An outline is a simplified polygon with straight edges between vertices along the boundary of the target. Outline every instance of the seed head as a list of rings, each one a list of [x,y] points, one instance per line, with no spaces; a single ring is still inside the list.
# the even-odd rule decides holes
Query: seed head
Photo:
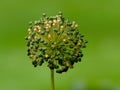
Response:
[[[28,32],[28,36],[25,38],[27,41],[28,55],[31,60],[32,58],[32,63],[34,66],[35,67],[40,66],[45,62],[47,62],[48,65],[47,66],[51,69],[56,69],[57,74],[58,73],[67,72],[69,68],[73,68],[74,64],[74,63],[81,62],[81,58],[83,57],[82,50],[82,48],[85,48],[86,46],[87,41],[85,39],[84,41],[84,36],[79,32],[79,28],[78,23],[77,25],[75,21],[72,21],[72,22],[64,18],[62,13],[60,12],[59,11],[58,15],[47,17],[45,13],[43,13],[43,17],[38,20],[37,20],[34,22],[30,22]]]

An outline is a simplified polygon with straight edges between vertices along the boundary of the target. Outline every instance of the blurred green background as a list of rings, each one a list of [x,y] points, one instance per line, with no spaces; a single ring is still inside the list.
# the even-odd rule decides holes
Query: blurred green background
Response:
[[[26,54],[27,53],[26,48],[26,42],[23,38],[27,35],[28,23],[30,21],[38,20],[42,15],[45,12],[48,16],[55,15],[60,11],[62,11],[65,17],[75,21],[80,25],[80,32],[84,34],[86,38],[89,42],[86,49],[83,50],[84,56],[81,63],[75,64],[74,69],[69,70],[68,72],[60,75],[55,73],[55,86],[56,90],[120,90],[120,0],[63,0],[0,0],[0,90],[50,90],[50,71],[45,64],[42,67],[34,68]]]

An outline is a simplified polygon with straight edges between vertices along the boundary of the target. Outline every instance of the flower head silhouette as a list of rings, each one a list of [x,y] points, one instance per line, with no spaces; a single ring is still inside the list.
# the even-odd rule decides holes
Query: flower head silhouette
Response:
[[[32,60],[32,65],[33,63],[34,67],[40,66],[45,62],[49,63],[47,65],[52,71],[52,69],[56,69],[56,72],[59,73],[66,72],[69,68],[73,68],[74,63],[80,62],[82,57],[83,57],[83,54],[81,49],[86,47],[87,40],[84,40],[84,36],[79,32],[79,28],[78,24],[74,21],[69,21],[69,20],[64,18],[61,12],[59,12],[58,15],[54,16],[49,16],[49,17],[44,13],[42,18],[39,18],[41,19],[34,22],[30,22],[29,28],[28,31],[28,36],[26,37],[27,43],[27,50],[29,58],[33,59]]]

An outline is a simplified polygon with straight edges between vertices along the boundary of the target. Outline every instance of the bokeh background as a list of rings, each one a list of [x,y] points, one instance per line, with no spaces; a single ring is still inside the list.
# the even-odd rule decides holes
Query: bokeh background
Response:
[[[56,90],[120,90],[120,0],[0,0],[0,90],[50,90],[50,71],[45,63],[42,67],[34,68],[26,54],[27,53],[26,48],[26,42],[23,38],[27,35],[28,23],[30,21],[38,20],[42,15],[45,12],[48,16],[55,15],[60,11],[62,11],[65,17],[78,23],[80,27],[80,32],[84,34],[89,43],[87,44],[87,48],[83,50],[84,56],[81,63],[75,64],[74,69],[69,70],[67,73],[59,74],[55,74],[55,86]]]

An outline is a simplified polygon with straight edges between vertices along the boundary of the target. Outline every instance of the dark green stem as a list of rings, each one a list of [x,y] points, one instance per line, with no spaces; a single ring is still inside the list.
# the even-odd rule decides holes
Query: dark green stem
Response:
[[[51,90],[54,90],[54,69],[52,69],[51,72]]]

